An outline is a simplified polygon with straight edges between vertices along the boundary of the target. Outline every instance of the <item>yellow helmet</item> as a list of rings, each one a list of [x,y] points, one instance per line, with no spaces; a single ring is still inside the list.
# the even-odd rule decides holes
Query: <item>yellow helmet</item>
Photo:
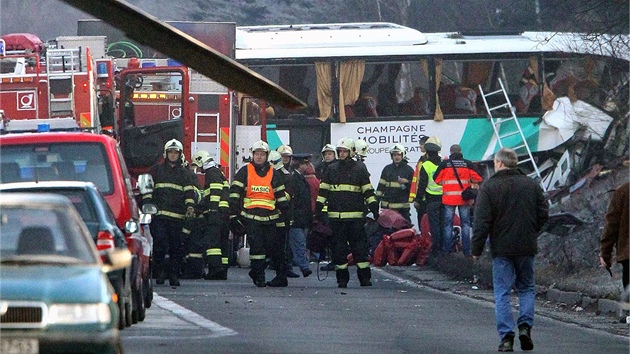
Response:
[[[442,144],[438,137],[432,136],[425,141],[424,148],[427,151],[436,151],[436,152],[441,150]]]
[[[209,153],[208,152],[204,150],[199,150],[201,151],[198,151],[193,155],[191,163],[201,168],[203,168],[204,164],[205,164],[210,161],[213,160]]]
[[[354,154],[355,149],[355,145],[354,141],[350,138],[348,137],[344,137],[337,142],[336,149],[346,149],[350,151],[350,155]]]

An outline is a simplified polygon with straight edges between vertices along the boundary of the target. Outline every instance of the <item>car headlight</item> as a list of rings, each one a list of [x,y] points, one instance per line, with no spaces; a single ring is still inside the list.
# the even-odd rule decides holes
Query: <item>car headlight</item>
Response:
[[[74,324],[97,323],[109,323],[111,320],[111,313],[107,304],[103,303],[97,303],[95,304],[54,304],[50,306],[48,316],[48,322],[51,324]]]

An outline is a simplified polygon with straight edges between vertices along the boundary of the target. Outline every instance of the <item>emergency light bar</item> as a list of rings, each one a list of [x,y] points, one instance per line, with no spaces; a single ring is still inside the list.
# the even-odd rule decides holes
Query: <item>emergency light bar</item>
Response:
[[[5,125],[5,131],[11,133],[34,132],[64,131],[79,131],[80,127],[74,118],[69,117],[67,118],[59,118],[37,119],[18,119],[12,120]]]
[[[0,39],[0,56],[5,56],[6,54],[6,44],[4,40],[2,39]]]

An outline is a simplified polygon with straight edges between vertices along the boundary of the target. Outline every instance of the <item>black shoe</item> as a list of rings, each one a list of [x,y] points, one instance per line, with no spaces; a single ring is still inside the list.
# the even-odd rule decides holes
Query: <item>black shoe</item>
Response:
[[[227,270],[222,270],[220,271],[216,271],[210,272],[203,277],[206,280],[227,280]]]
[[[347,288],[347,283],[338,283],[338,288]]]
[[[312,274],[312,271],[309,269],[304,269],[306,270],[302,270],[303,277],[307,277]]]
[[[266,281],[265,283],[264,272],[262,275],[258,275],[253,271],[255,270],[250,270],[248,274],[252,280],[254,284],[258,287],[266,287],[267,285]]]
[[[361,281],[360,283],[360,286],[364,287],[371,286],[373,285],[371,281],[369,280],[365,281]]]
[[[184,274],[179,278],[184,279],[200,279],[204,278],[204,275],[202,274]]]
[[[156,278],[156,283],[157,285],[161,285],[165,284],[165,278],[161,277],[157,277],[159,278]]]
[[[169,278],[169,285],[174,287],[179,286],[180,286],[180,283],[177,277],[173,277]]]
[[[287,275],[285,275],[289,278],[299,278],[300,276],[296,273],[291,270],[287,270]]]
[[[323,271],[335,271],[335,266],[332,262],[320,267],[320,270]]]
[[[270,281],[266,283],[267,286],[272,287],[287,287],[288,285],[288,281],[286,277],[282,277],[276,276]]]
[[[521,347],[521,350],[526,351],[532,350],[535,347],[531,338],[531,328],[529,325],[525,324],[521,324],[519,327],[519,339]]]
[[[506,335],[502,340],[498,348],[499,353],[500,352],[513,352],[514,335]]]

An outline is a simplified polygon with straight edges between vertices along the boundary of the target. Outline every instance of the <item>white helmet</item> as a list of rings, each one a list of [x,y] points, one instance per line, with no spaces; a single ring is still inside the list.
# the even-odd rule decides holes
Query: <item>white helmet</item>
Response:
[[[272,150],[269,154],[268,160],[273,167],[274,169],[278,170],[282,168],[284,166],[282,162],[282,157],[279,151]]]
[[[356,154],[364,158],[367,157],[367,152],[369,148],[369,146],[365,140],[361,139],[356,139],[355,144]]]
[[[336,149],[334,145],[330,144],[326,144],[322,149],[321,151],[322,157],[323,159],[325,151],[333,151],[335,155],[335,159],[337,159],[338,158]]]
[[[392,153],[397,152],[401,154],[403,159],[406,157],[406,150],[404,146],[400,144],[397,143],[392,146],[389,151],[390,155],[390,157]]]
[[[180,152],[183,156],[183,146],[181,142],[176,139],[170,139],[164,146],[164,157],[166,157],[168,149],[169,150],[176,150]]]
[[[352,156],[355,150],[355,145],[354,141],[350,138],[348,137],[344,137],[338,141],[336,146],[336,150],[341,149],[346,149],[350,151],[350,156]]]
[[[251,145],[250,152],[261,151],[265,151],[268,155],[270,151],[269,145],[264,141],[260,140]]]
[[[201,151],[198,151],[193,155],[191,163],[201,168],[203,168],[205,164],[213,160],[211,156],[208,152],[204,150],[199,150]]]
[[[281,145],[275,150],[278,152],[283,156],[292,156],[293,154],[292,148],[288,145]]]

